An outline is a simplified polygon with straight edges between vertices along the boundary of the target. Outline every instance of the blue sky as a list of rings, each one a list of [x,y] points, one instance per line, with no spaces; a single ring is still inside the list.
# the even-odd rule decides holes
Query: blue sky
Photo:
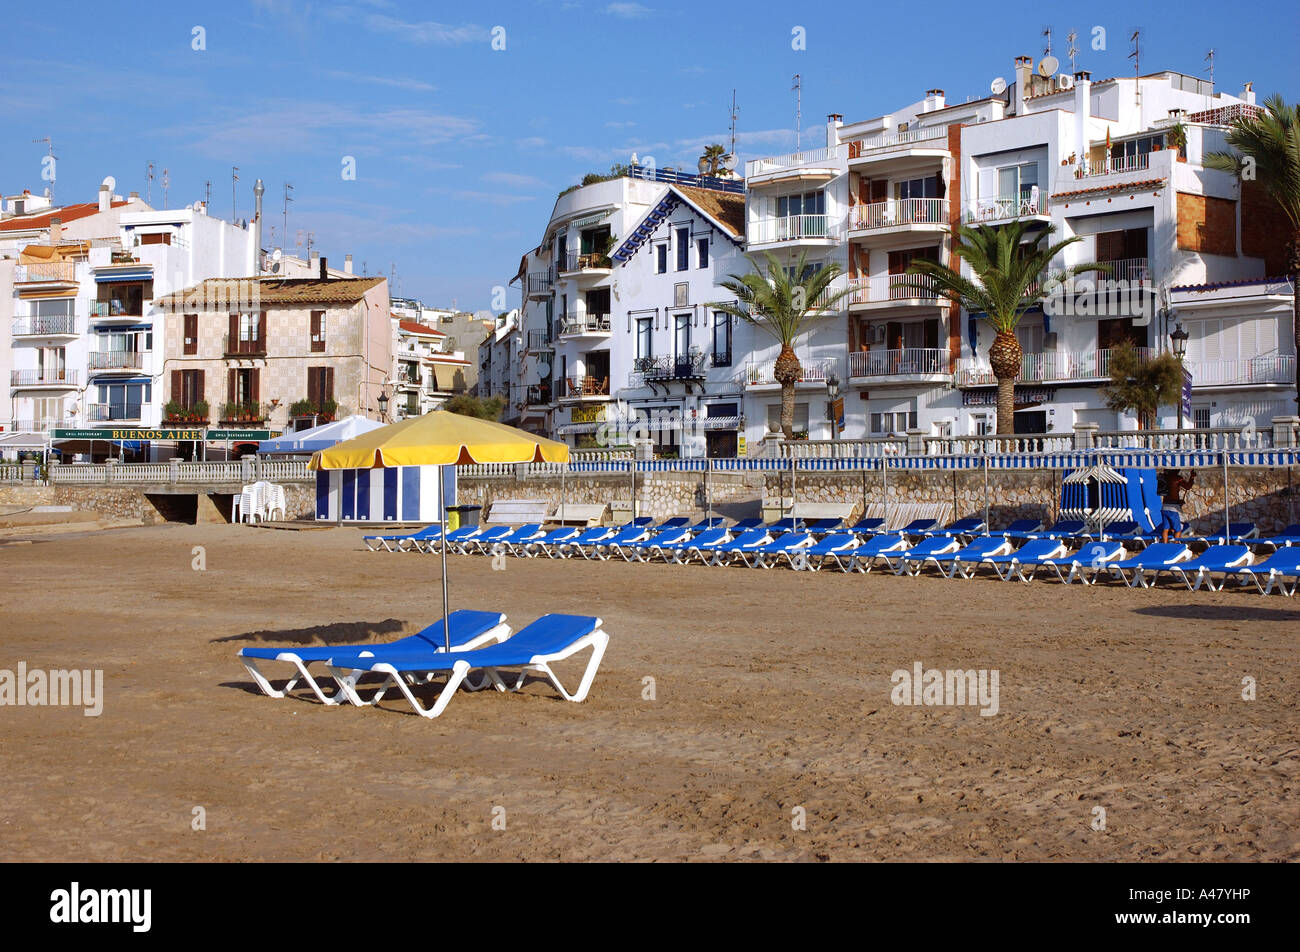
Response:
[[[335,265],[349,252],[373,274],[396,270],[396,293],[469,309],[485,308],[514,273],[521,253],[536,243],[559,190],[636,152],[663,165],[693,165],[704,143],[727,141],[731,89],[736,89],[740,158],[791,151],[795,146],[793,74],[802,74],[804,145],[824,141],[825,114],[836,111],[852,122],[915,101],[930,87],[944,88],[950,102],[985,95],[994,76],[1009,77],[1016,54],[1042,55],[1044,26],[1053,29],[1053,53],[1064,62],[1067,31],[1079,32],[1077,64],[1099,78],[1133,72],[1128,35],[1142,27],[1142,72],[1166,68],[1204,75],[1206,50],[1215,47],[1217,88],[1235,93],[1250,79],[1261,99],[1275,91],[1300,100],[1293,60],[1300,14],[1257,2],[1093,2],[1080,7],[1027,3],[821,4],[640,2],[420,3],[401,0],[231,0],[218,4],[29,3],[6,11],[8,46],[0,71],[0,109],[7,135],[0,157],[0,190],[41,189],[42,136],[52,137],[57,157],[56,201],[89,201],[105,175],[115,175],[119,192],[147,192],[146,165],[156,163],[152,202],[162,207],[161,169],[168,168],[172,208],[202,199],[211,180],[213,215],[231,216],[231,165],[239,166],[239,217],[251,215],[253,180],[267,183],[265,246],[281,240],[283,182],[293,183],[288,246],[304,231]],[[356,158],[356,180],[343,179],[344,156]],[[1105,28],[1106,50],[1092,49],[1094,27]],[[805,49],[793,49],[794,28],[804,28]],[[195,50],[195,27],[202,27],[205,50]]]

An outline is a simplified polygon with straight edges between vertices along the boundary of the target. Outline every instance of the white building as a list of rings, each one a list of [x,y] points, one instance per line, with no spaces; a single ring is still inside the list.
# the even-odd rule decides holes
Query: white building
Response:
[[[469,393],[468,373],[472,366],[462,351],[448,350],[449,337],[441,330],[402,316],[395,308],[393,314],[394,342],[394,361],[390,414],[398,420],[422,415],[438,408],[454,396]]]

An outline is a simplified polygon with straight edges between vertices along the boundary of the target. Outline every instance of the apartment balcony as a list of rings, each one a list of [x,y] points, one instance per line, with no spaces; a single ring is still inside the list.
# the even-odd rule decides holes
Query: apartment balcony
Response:
[[[950,382],[951,377],[949,351],[945,348],[905,348],[901,349],[879,349],[849,354],[849,377],[851,381],[876,386],[891,384],[938,384]]]
[[[554,281],[554,275],[549,271],[543,272],[530,273],[526,275],[526,295],[531,298],[543,298],[550,295]]]
[[[838,358],[808,359],[800,358],[802,373],[796,383],[796,387],[825,387],[828,376],[840,373]],[[774,375],[775,361],[770,362],[750,362],[737,374],[735,379],[750,389],[779,387]]]
[[[848,279],[849,293],[844,300],[851,311],[865,311],[881,309],[924,307],[932,308],[944,304],[945,300],[939,293],[932,279],[925,275],[889,274]]]
[[[147,356],[151,352],[143,351],[109,350],[111,351],[92,352],[87,355],[88,363],[88,369],[92,372],[106,373],[111,372],[139,371],[143,369]]]
[[[17,265],[15,269],[14,280],[15,284],[76,284],[76,261],[52,261]]]
[[[752,179],[769,177],[774,181],[780,180],[782,173],[797,169],[803,174],[822,172],[824,177],[828,179],[839,173],[839,163],[845,156],[845,147],[841,145],[833,148],[824,147],[816,149],[803,150],[783,155],[751,160],[746,163],[746,184],[752,189],[757,183]]]
[[[939,160],[949,154],[947,145],[948,129],[944,125],[877,135],[848,142],[848,165],[850,169],[862,169],[870,165],[873,175],[885,171],[890,163],[902,163],[912,161],[919,157],[932,157]]]
[[[603,378],[589,377],[572,377],[556,381],[555,388],[556,398],[561,402],[570,403],[591,400],[607,400],[610,395],[610,386],[608,377]]]
[[[1023,355],[1020,376],[1016,378],[1017,383],[1077,382],[1110,382],[1109,362],[1114,351],[1109,348],[1082,352],[1027,353]],[[977,358],[962,358],[958,362],[954,383],[959,387],[977,387],[995,385],[997,381],[987,364],[985,357]],[[1138,348],[1137,353],[1143,357],[1155,357],[1159,352],[1149,348]]]
[[[78,386],[78,374],[77,370],[59,369],[24,369],[26,370],[11,370],[11,386],[22,388],[48,388],[67,389]]]
[[[560,263],[559,270],[561,274],[577,275],[579,277],[603,278],[609,275],[612,269],[612,262],[608,255],[594,252],[583,253],[570,251],[566,253]]]
[[[267,357],[267,352],[266,340],[260,338],[244,339],[238,338],[232,339],[231,335],[227,334],[223,338],[223,353],[226,358],[249,357]]]
[[[1089,272],[1071,278],[1072,286],[1078,286],[1080,282],[1088,282],[1095,286],[1101,281],[1114,282],[1124,282],[1129,285],[1151,284],[1149,259],[1145,257],[1096,262],[1107,266],[1108,272]]]
[[[116,422],[125,422],[140,423],[143,419],[143,412],[148,406],[140,403],[91,403],[86,405],[85,411],[87,421],[93,423]]]
[[[525,402],[527,406],[545,406],[552,403],[552,387],[548,384],[537,384],[526,387]]]
[[[16,338],[23,337],[40,338],[73,337],[78,336],[76,316],[31,316],[12,320],[12,336]]]
[[[1008,195],[977,199],[968,202],[963,210],[963,222],[967,224],[996,224],[1018,219],[1035,219],[1047,222],[1049,202],[1045,192],[1036,190],[1028,196],[1018,195]]]
[[[528,350],[534,353],[544,350],[551,350],[555,345],[555,341],[548,330],[528,331]]]
[[[243,402],[228,402],[222,406],[219,416],[220,424],[238,424],[243,425],[264,423],[270,416],[271,408],[265,404],[249,401]]]
[[[929,198],[915,199],[901,199],[853,206],[850,213],[849,230],[852,237],[881,234],[891,234],[944,231],[948,225],[949,205],[947,199]]]
[[[806,242],[819,246],[828,246],[837,242],[842,235],[843,221],[824,215],[798,215],[760,219],[749,224],[747,236],[751,245],[791,242]]]
[[[709,356],[699,351],[680,356],[668,355],[652,356],[636,358],[633,362],[633,369],[629,375],[629,387],[634,387],[664,385],[666,394],[668,384],[675,381],[692,384],[705,380],[706,368],[710,362]],[[726,355],[729,362],[730,355]]]
[[[1296,356],[1256,356],[1238,359],[1220,360],[1186,360],[1185,365],[1192,375],[1193,388],[1220,387],[1294,386]]]
[[[53,429],[68,429],[77,427],[77,421],[72,418],[47,418],[45,419],[17,419],[12,422],[12,432],[19,433],[46,433]]]
[[[611,316],[608,314],[597,314],[588,313],[566,317],[560,325],[560,338],[607,337],[612,331]]]
[[[144,304],[133,304],[128,301],[90,301],[90,319],[96,321],[138,321],[144,318]]]

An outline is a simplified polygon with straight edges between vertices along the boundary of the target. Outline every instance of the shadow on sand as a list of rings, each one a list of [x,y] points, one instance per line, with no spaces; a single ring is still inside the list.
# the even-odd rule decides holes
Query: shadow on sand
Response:
[[[388,636],[404,633],[407,623],[391,618],[380,622],[342,622],[299,629],[277,630],[263,630],[211,639],[210,643],[241,642],[268,642],[272,643],[302,645],[319,643],[325,645],[356,644],[366,643],[379,636]]]
[[[1134,613],[1148,616],[1193,621],[1218,621],[1271,622],[1282,624],[1300,622],[1300,610],[1287,608],[1245,604],[1223,605],[1188,604],[1184,605],[1151,606],[1134,609]],[[1251,590],[1251,598],[1260,599],[1259,594]]]

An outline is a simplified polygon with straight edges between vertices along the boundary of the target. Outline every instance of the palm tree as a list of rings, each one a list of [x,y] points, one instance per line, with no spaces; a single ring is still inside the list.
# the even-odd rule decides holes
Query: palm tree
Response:
[[[726,154],[724,146],[720,144],[711,144],[706,147],[703,153],[702,159],[707,163],[707,170],[703,173],[708,176],[717,176],[719,167],[721,160]]]
[[[1082,239],[1076,236],[1054,244],[1044,242],[1056,230],[1051,225],[1035,238],[1024,240],[1030,223],[1017,220],[1002,226],[959,226],[952,250],[952,256],[968,263],[974,279],[963,276],[958,270],[926,260],[915,260],[906,272],[930,277],[937,293],[972,313],[981,313],[997,332],[989,351],[990,367],[998,382],[997,411],[997,434],[1014,433],[1014,381],[1020,374],[1023,355],[1015,330],[1025,312],[1044,299],[1054,283],[1063,284],[1070,276],[1089,271],[1108,271],[1107,266],[1091,263],[1065,267],[1049,273],[1050,263],[1068,246]]]
[[[1265,102],[1266,111],[1262,115],[1241,117],[1233,120],[1224,140],[1235,152],[1210,152],[1204,158],[1205,167],[1241,175],[1243,180],[1259,180],[1264,186],[1267,193],[1280,207],[1290,222],[1291,231],[1287,241],[1287,266],[1293,289],[1293,336],[1300,345],[1300,107],[1287,104],[1281,95],[1274,95]],[[1297,361],[1297,403],[1300,407],[1300,361]]]
[[[781,428],[785,439],[792,439],[794,434],[795,384],[803,377],[803,369],[793,349],[794,342],[810,323],[833,312],[848,290],[830,290],[830,285],[842,272],[841,266],[833,261],[816,270],[807,264],[807,254],[803,251],[795,265],[785,266],[772,253],[766,253],[761,260],[753,256],[746,256],[754,270],[744,275],[731,274],[719,284],[736,295],[736,303],[714,304],[713,309],[732,315],[770,333],[780,344],[780,352],[774,364],[774,378],[781,386]]]

